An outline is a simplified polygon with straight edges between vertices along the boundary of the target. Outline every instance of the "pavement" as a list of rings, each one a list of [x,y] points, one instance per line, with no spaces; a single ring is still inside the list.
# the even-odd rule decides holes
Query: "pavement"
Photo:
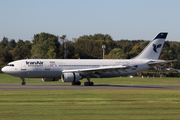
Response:
[[[180,89],[180,85],[115,85],[103,84],[99,84],[92,86],[86,86],[82,85],[78,86],[73,86],[69,84],[28,84],[24,85],[18,84],[0,84],[0,90],[29,90],[46,89]]]

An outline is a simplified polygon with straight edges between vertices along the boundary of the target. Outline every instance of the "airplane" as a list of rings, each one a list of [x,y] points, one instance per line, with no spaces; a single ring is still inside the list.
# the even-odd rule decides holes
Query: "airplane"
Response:
[[[95,84],[94,83],[90,81],[90,78],[105,78],[114,77],[125,76],[145,70],[157,65],[163,65],[163,64],[176,61],[177,60],[158,60],[159,57],[166,38],[168,33],[166,32],[160,32],[145,48],[140,54],[135,57],[131,59],[26,59],[14,61],[7,64],[7,66],[3,67],[2,70],[5,73],[14,76],[20,77],[22,81],[22,85],[26,85],[25,78],[42,78],[42,81],[46,82],[51,81],[57,81],[60,79],[64,82],[71,82],[73,86],[74,85],[81,85],[80,79],[81,80],[86,77],[87,81],[83,84],[86,86],[92,86]]]

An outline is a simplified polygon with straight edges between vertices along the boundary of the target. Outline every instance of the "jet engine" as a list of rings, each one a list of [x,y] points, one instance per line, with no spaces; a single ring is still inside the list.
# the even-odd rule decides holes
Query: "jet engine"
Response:
[[[44,82],[57,81],[60,79],[58,78],[42,78],[43,83]]]
[[[75,72],[71,73],[63,73],[61,74],[61,78],[62,82],[77,82],[83,78],[79,73],[73,73]]]

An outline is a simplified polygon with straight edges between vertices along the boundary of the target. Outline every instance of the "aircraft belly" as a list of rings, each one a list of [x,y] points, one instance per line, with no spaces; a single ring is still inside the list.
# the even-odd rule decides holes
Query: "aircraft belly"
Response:
[[[43,77],[50,77],[53,78],[51,77],[56,78],[60,78],[61,74],[59,71],[46,71],[43,73]]]
[[[19,77],[21,77],[21,72],[17,71],[13,71],[13,72],[7,74],[14,76]]]
[[[124,76],[128,76],[129,74],[130,73],[125,73],[123,74],[101,74],[100,76],[103,78],[116,77]]]
[[[25,73],[22,74],[25,74],[21,77],[30,78],[51,78],[49,77],[54,78],[60,78],[60,74],[61,75],[59,72],[53,71],[29,71]]]

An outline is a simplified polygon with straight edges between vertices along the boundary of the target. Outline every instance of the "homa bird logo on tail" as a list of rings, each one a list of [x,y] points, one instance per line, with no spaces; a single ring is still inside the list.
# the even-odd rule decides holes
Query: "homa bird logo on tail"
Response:
[[[158,47],[159,49],[162,45],[163,44],[158,44],[158,45],[153,44],[153,48],[154,52],[158,53],[157,50]]]

